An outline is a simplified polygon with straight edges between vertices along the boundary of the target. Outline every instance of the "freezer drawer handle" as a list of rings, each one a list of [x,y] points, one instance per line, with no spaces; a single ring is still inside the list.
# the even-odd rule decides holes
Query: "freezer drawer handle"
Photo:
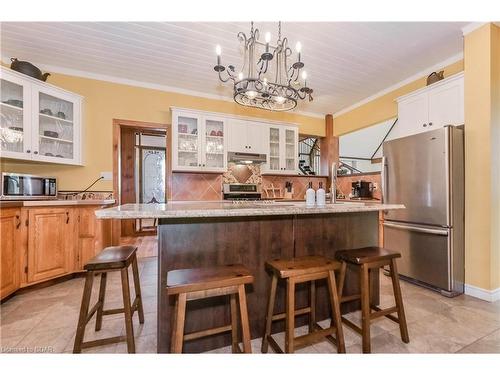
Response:
[[[416,227],[397,224],[387,223],[382,224],[386,227],[389,227],[398,229],[402,229],[411,230],[411,231],[424,233],[440,235],[446,236],[448,235],[448,231],[446,230],[432,229]]]

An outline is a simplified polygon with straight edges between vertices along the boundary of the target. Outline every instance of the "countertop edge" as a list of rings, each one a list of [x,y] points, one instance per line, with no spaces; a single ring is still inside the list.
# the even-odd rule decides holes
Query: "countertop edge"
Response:
[[[164,219],[208,218],[237,217],[276,216],[299,215],[328,214],[365,212],[405,209],[404,205],[390,204],[374,204],[370,205],[352,205],[329,207],[315,207],[311,208],[301,207],[277,207],[261,209],[255,208],[221,209],[221,208],[182,210],[142,210],[138,209],[122,210],[121,206],[105,209],[95,211],[96,216],[101,219],[145,219],[149,218]]]

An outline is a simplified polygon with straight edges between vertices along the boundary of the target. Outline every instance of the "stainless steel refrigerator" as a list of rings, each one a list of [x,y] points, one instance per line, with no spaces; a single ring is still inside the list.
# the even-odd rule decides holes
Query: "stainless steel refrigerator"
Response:
[[[443,128],[385,142],[383,146],[382,190],[384,203],[400,203],[405,205],[406,209],[388,211],[384,212],[384,247],[398,251],[403,255],[398,262],[399,274],[408,280],[424,286],[438,290],[443,294],[450,297],[464,292],[464,127],[446,126]]]

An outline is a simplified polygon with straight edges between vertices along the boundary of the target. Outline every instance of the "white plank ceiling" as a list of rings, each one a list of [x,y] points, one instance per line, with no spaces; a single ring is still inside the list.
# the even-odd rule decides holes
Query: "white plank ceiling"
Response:
[[[221,44],[223,53],[222,58],[225,65],[232,64],[241,67],[242,57],[236,35],[240,30],[248,34],[250,23],[214,22],[152,23],[118,22],[105,23],[1,23],[1,55],[3,60],[13,57],[32,62],[36,65],[58,67],[184,89],[232,98],[232,85],[220,83],[213,69],[215,62],[215,44]],[[315,23],[290,22],[282,24],[282,34],[288,38],[292,48],[298,40],[304,45],[302,55],[308,74],[308,85],[314,89],[314,102],[302,102],[297,110],[322,114],[333,113],[401,81],[425,69],[462,52],[463,44],[461,29],[466,23],[441,23],[349,22]],[[266,31],[270,31],[274,42],[277,32],[277,23],[255,23],[261,31],[261,41]]]

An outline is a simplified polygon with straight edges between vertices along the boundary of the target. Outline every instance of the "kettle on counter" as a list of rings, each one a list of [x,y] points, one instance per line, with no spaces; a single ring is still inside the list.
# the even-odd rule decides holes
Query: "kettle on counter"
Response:
[[[50,73],[46,73],[42,74],[41,70],[32,64],[26,61],[20,61],[16,58],[11,58],[11,64],[10,68],[21,73],[46,82],[47,77],[50,76]]]

